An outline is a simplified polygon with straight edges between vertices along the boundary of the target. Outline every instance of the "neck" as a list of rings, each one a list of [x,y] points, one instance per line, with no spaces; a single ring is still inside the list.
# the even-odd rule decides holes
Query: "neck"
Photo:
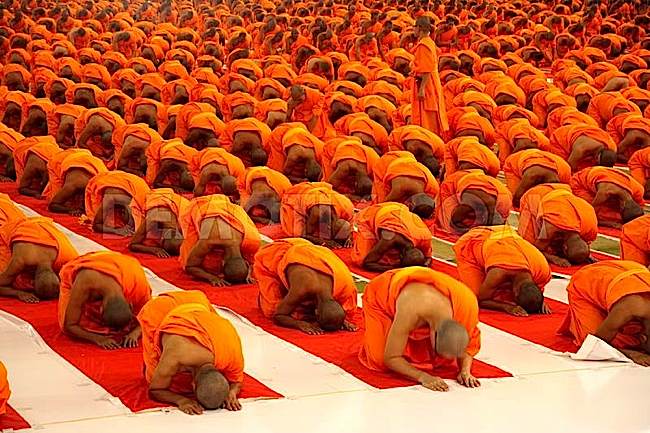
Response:
[[[519,288],[524,285],[524,284],[533,282],[532,276],[529,272],[525,271],[524,272],[520,272],[516,274],[513,278],[513,291],[518,292]]]

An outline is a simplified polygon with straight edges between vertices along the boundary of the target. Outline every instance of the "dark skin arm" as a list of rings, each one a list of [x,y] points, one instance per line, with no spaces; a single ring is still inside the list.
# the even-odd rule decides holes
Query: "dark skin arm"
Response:
[[[199,240],[189,254],[185,269],[186,273],[195,278],[207,281],[214,286],[220,287],[230,285],[217,275],[208,272],[201,266],[206,255],[211,251],[212,247],[217,246],[213,241]]]
[[[299,307],[306,294],[305,290],[295,289],[293,290],[289,290],[287,295],[278,305],[273,318],[274,323],[279,326],[299,330],[309,335],[319,335],[324,333],[317,324],[312,324],[305,321],[297,320],[291,316],[295,310]]]
[[[397,236],[392,232],[385,230],[381,230],[380,238],[373,248],[369,252],[365,258],[363,263],[363,267],[368,270],[374,272],[384,272],[394,268],[393,266],[380,264],[379,262],[386,253],[392,249],[396,249],[401,250],[411,245],[400,236]]]
[[[579,163],[584,160],[590,158],[595,158],[603,148],[602,144],[592,140],[579,146],[574,146],[571,153],[568,158],[567,161],[571,167],[575,171],[578,167]]]
[[[130,220],[128,224],[123,227],[119,228],[110,226],[104,223],[105,206],[103,203],[98,210],[93,221],[92,226],[94,231],[100,233],[110,234],[114,234],[120,236],[128,236],[133,234],[132,223],[133,225],[133,219],[130,215]]]
[[[178,361],[176,356],[168,351],[163,351],[161,358],[152,378],[148,391],[149,397],[153,400],[174,405],[178,407],[183,412],[192,415],[197,415],[203,413],[203,408],[199,403],[169,390],[174,376],[177,373],[181,366]]]
[[[385,198],[384,202],[402,202],[406,198],[414,194],[419,193],[423,191],[424,187],[420,181],[415,181],[412,179],[399,177],[392,180],[391,185],[391,190],[387,197]],[[420,185],[420,188],[419,188],[415,185]]]
[[[613,341],[621,328],[637,317],[643,312],[637,307],[643,303],[639,296],[630,295],[624,298],[615,304],[610,311],[607,317],[601,324],[594,334],[597,337],[607,342]],[[645,366],[650,366],[650,356],[638,350],[630,349],[621,349],[621,352],[638,364]]]
[[[48,208],[51,212],[60,213],[65,213],[73,215],[81,215],[84,209],[74,209],[67,206],[65,204],[74,197],[78,190],[78,186],[72,182],[66,181],[63,186],[54,196],[50,202]]]
[[[20,255],[12,254],[11,258],[5,270],[0,275],[0,297],[8,297],[15,298],[27,303],[38,303],[40,299],[31,293],[15,289],[11,287],[15,279],[25,268],[25,264]]]
[[[158,257],[163,258],[167,258],[171,256],[163,248],[145,245],[144,241],[148,232],[146,227],[147,223],[145,220],[145,223],[140,225],[136,231],[129,245],[129,250],[133,252],[148,254]]]
[[[498,268],[493,268],[488,271],[482,284],[479,290],[478,298],[480,307],[493,310],[500,311],[517,316],[527,316],[528,314],[521,307],[494,300],[492,298],[498,287],[508,282],[508,275],[502,270]]]

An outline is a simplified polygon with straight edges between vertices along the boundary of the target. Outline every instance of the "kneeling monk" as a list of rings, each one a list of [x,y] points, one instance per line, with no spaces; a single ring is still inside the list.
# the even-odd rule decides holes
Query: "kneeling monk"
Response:
[[[492,227],[476,227],[461,237],[454,246],[460,279],[477,295],[481,307],[501,311],[518,316],[541,313],[547,314],[551,311],[544,302],[543,292],[544,286],[551,280],[551,272],[547,261],[540,251],[517,234],[515,229],[509,226],[496,226]]]
[[[59,292],[59,280],[58,273],[62,266],[79,255],[65,235],[58,230],[50,218],[35,217],[25,219],[21,218],[4,223],[0,229],[0,262],[4,265],[4,269],[0,276],[0,296],[15,297],[24,302],[35,303],[42,299],[53,299],[57,297]]]
[[[650,272],[646,267],[635,262],[620,260],[609,260],[585,266],[573,275],[567,288],[568,294],[569,310],[560,331],[573,337],[576,344],[581,345],[589,333],[613,345],[636,363],[645,366],[650,366]]]
[[[116,349],[120,347],[136,347],[142,331],[134,318],[151,297],[151,289],[139,262],[131,257],[111,251],[101,251],[82,255],[69,262],[61,269],[60,276],[61,281],[58,308],[58,317],[59,325],[64,332],[72,337],[94,343],[105,349]]]
[[[401,203],[388,202],[374,205],[364,209],[356,216],[358,230],[354,237],[352,259],[354,263],[372,272],[382,272],[399,267],[418,266],[428,266],[431,260],[432,248],[432,236],[431,232],[421,219]]]
[[[623,225],[620,241],[621,253],[622,260],[634,261],[645,266],[650,266],[650,215],[645,215],[629,222]]]
[[[137,318],[142,328],[143,344],[143,355],[146,379],[149,384],[149,395],[153,400],[176,405],[183,412],[189,414],[201,414],[204,409],[217,409],[223,407],[229,410],[240,410],[241,406],[237,398],[243,379],[243,357],[240,338],[230,322],[218,315],[204,294],[198,291],[179,291],[166,293],[152,299],[143,307]],[[195,400],[179,394],[174,386],[174,377],[184,373],[190,373],[193,379]]]
[[[550,263],[560,266],[567,266],[584,264],[591,261],[589,244],[596,239],[598,232],[598,224],[596,214],[592,206],[584,200],[572,194],[570,187],[564,184],[542,184],[530,189],[521,199],[521,206],[519,219],[518,232],[523,238],[538,248]]]
[[[13,153],[18,191],[23,195],[39,198],[43,192],[48,182],[48,172],[47,165],[49,160],[62,150],[56,143],[53,137],[49,136],[35,136],[24,139],[18,143]]]
[[[280,220],[283,231],[290,237],[302,237],[316,244],[324,245],[331,248],[341,248],[349,243],[351,235],[352,221],[354,209],[351,200],[333,190],[330,184],[322,182],[304,182],[287,189],[282,198],[280,212]]]
[[[147,160],[146,180],[148,184],[154,188],[171,188],[178,193],[188,193],[193,192],[195,186],[193,178],[190,171],[190,164],[198,153],[194,148],[185,145],[181,139],[173,139],[172,140],[153,142],[147,147],[145,152]]]
[[[180,223],[185,239],[180,250],[180,260],[183,268],[191,276],[206,281],[215,286],[250,282],[251,262],[261,243],[259,232],[250,218],[241,207],[232,203],[226,196],[214,194],[193,199],[181,217]]]
[[[415,381],[434,391],[448,391],[448,386],[441,378],[433,376],[421,369],[423,364],[432,364],[434,368],[441,358],[457,360],[459,369],[458,382],[468,387],[477,387],[481,384],[471,373],[472,360],[480,348],[480,331],[478,327],[478,304],[475,296],[465,285],[445,274],[427,268],[410,267],[386,272],[375,278],[367,285],[363,298],[363,308],[366,328],[362,347],[359,356],[361,363],[371,370],[377,371],[390,370]]]
[[[336,331],[342,329],[355,332],[356,328],[349,320],[355,312],[357,305],[357,296],[356,287],[347,266],[329,249],[314,245],[304,239],[294,238],[287,238],[266,245],[256,254],[253,272],[259,284],[260,291],[259,304],[265,316],[273,319],[277,325],[300,330],[311,335],[321,334],[325,331]]]
[[[282,196],[291,186],[289,179],[281,173],[267,167],[250,167],[239,180],[239,186],[241,205],[254,222],[263,224],[280,223],[280,205]]]

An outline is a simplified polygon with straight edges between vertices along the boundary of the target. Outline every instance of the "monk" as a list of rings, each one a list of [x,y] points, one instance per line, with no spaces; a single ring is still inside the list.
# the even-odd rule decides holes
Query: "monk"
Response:
[[[441,185],[440,192],[436,204],[436,218],[439,225],[445,231],[461,234],[466,232],[473,227],[484,225],[499,225],[506,222],[512,207],[512,195],[505,185],[496,179],[486,175],[480,170],[463,170],[454,173],[446,178]]]
[[[195,183],[194,192],[194,196],[197,197],[213,193],[222,194],[230,197],[231,201],[236,202],[240,199],[237,187],[237,180],[245,172],[245,167],[242,161],[237,157],[231,154],[224,149],[215,147],[204,149],[194,156],[190,164],[190,170]]]
[[[85,111],[75,122],[75,137],[78,148],[84,148],[89,150],[96,156],[107,162],[113,160],[115,149],[112,143],[112,135],[114,130],[125,123],[121,117],[106,108],[101,107]]]
[[[138,224],[140,215],[133,213],[133,209],[143,209],[146,194],[151,190],[144,180],[134,175],[119,171],[112,171],[98,174],[87,183],[85,195],[85,210],[87,219],[91,222],[93,230],[98,233],[115,234],[119,236],[129,236],[133,235],[135,228]]]
[[[621,254],[621,259],[630,261],[634,261],[645,266],[650,266],[650,215],[644,215],[627,223],[622,226],[622,232],[620,240]]]
[[[244,363],[240,339],[231,323],[217,314],[204,294],[198,291],[180,291],[166,293],[152,299],[143,307],[138,316],[138,320],[142,328],[143,342],[143,355],[146,379],[149,384],[149,396],[154,400],[175,405],[183,412],[190,415],[201,414],[204,409],[212,410],[224,407],[229,410],[240,410],[241,406],[237,397],[244,377],[243,368]],[[176,376],[188,372],[192,375],[195,399],[180,395],[174,387],[173,382]]]
[[[183,268],[189,275],[218,287],[250,282],[253,258],[260,246],[260,235],[252,220],[240,206],[231,203],[227,196],[214,194],[193,199],[180,218],[180,225],[184,238],[180,251],[180,261]]]
[[[569,305],[569,310],[559,332],[572,336],[576,345],[581,345],[587,336],[591,334],[611,344],[636,363],[646,367],[650,366],[650,289],[650,271],[644,266],[635,262],[624,260],[609,260],[585,266],[573,275],[567,288]]]
[[[419,40],[413,52],[414,58],[412,65],[412,73],[415,78],[415,84],[412,89],[412,98],[413,114],[412,123],[425,128],[439,136],[444,136],[449,128],[441,83],[438,74],[437,49],[430,35],[432,28],[430,20],[427,16],[421,16],[416,21],[415,26],[417,35]]]
[[[408,125],[394,129],[389,136],[389,150],[405,150],[412,153],[415,157],[417,161],[426,166],[434,177],[438,177],[440,173],[440,169],[445,152],[445,146],[443,140],[426,128],[414,125]]]
[[[317,90],[305,86],[295,85],[290,88],[290,97],[287,103],[287,114],[286,118],[291,122],[300,122],[304,123],[309,131],[313,131],[317,124],[322,112],[323,104],[323,95]]]
[[[23,195],[37,198],[41,196],[49,180],[48,175],[47,162],[55,155],[62,150],[59,147],[51,136],[45,136],[39,137],[35,136],[19,141],[14,151],[14,163],[19,192]]]
[[[151,289],[140,263],[134,258],[111,251],[100,251],[82,255],[67,263],[60,271],[60,292],[58,306],[58,323],[63,332],[73,338],[93,343],[105,349],[113,350],[122,347],[136,347],[142,331],[135,318],[142,308],[151,297]]]
[[[41,300],[54,299],[59,295],[59,280],[58,273],[61,267],[78,256],[77,252],[68,239],[54,224],[50,219],[39,217],[26,218],[19,218],[5,223],[0,230],[0,261],[4,268],[0,276],[0,296],[13,297],[28,303],[36,303]]]
[[[322,245],[332,248],[341,248],[350,244],[352,231],[353,205],[349,199],[333,190],[330,184],[322,182],[304,182],[287,189],[282,197],[280,212],[280,223],[285,234],[290,237],[302,237],[317,245]]]
[[[500,311],[516,316],[527,316],[531,314],[550,314],[550,310],[544,301],[543,293],[544,287],[551,279],[551,272],[548,263],[542,253],[531,244],[518,235],[515,229],[509,226],[475,227],[459,239],[454,246],[460,279],[475,293],[482,308]]]
[[[589,245],[596,239],[598,232],[598,223],[596,214],[590,203],[572,194],[569,184],[541,184],[532,188],[522,196],[519,220],[518,233],[526,240],[537,247],[544,255],[549,263],[561,266],[581,265],[592,261]]]
[[[637,151],[650,147],[650,133],[648,129],[650,126],[650,119],[647,119],[636,113],[625,113],[614,117],[607,125],[607,130],[617,144],[618,161],[623,163],[628,162]]]
[[[352,262],[372,272],[384,272],[398,267],[421,266],[427,266],[431,263],[432,247],[432,237],[431,232],[421,219],[401,203],[388,202],[373,205],[360,211],[355,218],[357,230],[354,236],[352,256]]]
[[[630,170],[630,175],[639,183],[644,186],[644,199],[650,199],[650,147],[646,147],[633,153],[628,162],[628,166]]]
[[[590,167],[575,173],[571,180],[571,187],[575,195],[591,203],[597,213],[599,226],[618,228],[623,224],[643,215],[643,186],[627,174],[615,168],[599,167]]]
[[[308,181],[315,182],[321,180],[323,169],[322,159],[324,143],[312,134],[301,127],[296,127],[286,130],[279,141],[273,145],[271,151],[274,153],[269,160],[269,166],[285,174],[293,184]]]
[[[26,218],[25,214],[21,211],[11,199],[9,195],[0,192],[0,226],[3,226],[15,220],[24,219]]]
[[[595,165],[600,165],[606,167],[612,167],[616,161],[616,155],[617,149],[616,144],[606,132],[599,128],[591,125],[579,124],[573,124],[558,128],[551,137],[548,147],[543,149],[553,153],[559,156],[567,161],[571,167],[573,172]]]
[[[147,167],[146,180],[148,184],[155,188],[170,188],[179,193],[188,193],[194,191],[195,185],[193,178],[190,171],[190,164],[198,153],[194,148],[185,145],[181,139],[173,139],[171,140],[153,142],[147,146],[145,154],[147,159]]]
[[[150,254],[160,258],[166,258],[179,255],[180,249],[183,239],[179,223],[180,216],[189,205],[189,201],[169,188],[161,188],[152,190],[145,196],[144,209],[131,212],[140,213],[144,217],[136,229],[128,248],[134,252]]]
[[[124,171],[145,178],[147,169],[146,149],[152,142],[160,142],[163,140],[159,133],[144,124],[129,124],[120,126],[114,129],[112,137],[112,142],[115,150],[113,164],[115,169]]]
[[[360,140],[350,139],[334,139],[327,143],[324,150],[325,159],[330,161],[329,167],[325,165],[325,174],[327,178],[327,182],[331,184],[334,190],[346,196],[353,201],[370,200],[372,191],[372,170],[379,157],[373,149],[360,143]]]
[[[239,179],[239,188],[242,207],[255,223],[264,224],[274,224],[280,222],[280,210],[281,198],[284,194],[291,186],[289,179],[281,173],[266,167],[250,167]]]
[[[340,258],[327,248],[313,245],[307,240],[296,238],[287,238],[263,246],[256,255],[253,273],[260,286],[259,305],[265,316],[272,319],[279,326],[296,329],[310,335],[319,335],[327,331],[335,331],[339,330],[356,331],[356,326],[351,322],[357,308],[357,296],[356,287],[348,268]]]
[[[266,165],[268,158],[268,140],[271,134],[271,129],[264,123],[254,118],[247,118],[228,122],[221,137],[220,144],[232,154],[240,158],[246,167]]]
[[[359,357],[362,364],[373,371],[389,370],[417,382],[426,388],[435,391],[446,391],[450,388],[441,378],[431,375],[422,368],[425,363],[429,369],[443,360],[456,359],[459,371],[457,381],[462,385],[473,388],[481,385],[471,372],[473,359],[480,349],[480,331],[478,327],[478,304],[475,296],[465,285],[445,274],[427,268],[415,267],[388,271],[375,278],[367,285],[363,298],[364,313],[366,329]]]
[[[520,200],[524,193],[534,186],[545,183],[563,183],[568,184],[571,179],[571,168],[567,162],[557,155],[537,149],[528,149],[513,154],[506,159],[503,169],[505,174],[506,184],[508,188],[513,195],[513,205],[519,207]]]

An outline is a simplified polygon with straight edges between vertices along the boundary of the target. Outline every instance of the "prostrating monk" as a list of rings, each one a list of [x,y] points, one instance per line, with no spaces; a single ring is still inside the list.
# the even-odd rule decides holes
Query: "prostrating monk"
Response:
[[[571,177],[571,168],[567,162],[557,155],[537,149],[528,149],[512,154],[507,158],[503,167],[507,187],[513,195],[513,205],[519,207],[520,200],[524,193],[534,186],[545,183],[570,183]]]
[[[57,297],[59,292],[59,280],[58,273],[63,265],[79,255],[68,239],[54,224],[51,219],[40,217],[18,218],[4,223],[0,229],[0,265],[4,268],[0,276],[0,296],[14,297],[24,302],[35,303],[43,299],[53,299]]]
[[[145,153],[147,160],[146,182],[154,188],[170,188],[179,193],[188,193],[194,191],[195,187],[194,180],[190,171],[190,164],[197,155],[198,151],[191,147],[185,145],[181,139],[176,138],[171,140],[153,142],[147,146]]]
[[[518,235],[515,229],[509,226],[494,226],[492,227],[475,227],[460,238],[454,246],[460,279],[475,293],[481,307],[500,311],[517,316],[526,316],[530,314],[549,314],[550,310],[544,301],[543,291],[545,285],[551,280],[551,271],[545,256],[533,245]]]
[[[251,265],[255,254],[260,246],[260,235],[252,220],[241,207],[231,202],[226,196],[214,194],[193,199],[180,218],[180,225],[184,238],[180,251],[180,261],[184,270],[191,276],[219,287],[235,284],[250,282]]]
[[[463,170],[446,177],[440,187],[440,192],[436,204],[436,218],[440,227],[447,232],[463,234],[473,227],[484,225],[500,225],[506,221],[512,208],[512,195],[505,185],[496,179],[484,174],[482,170]]]
[[[335,191],[343,194],[353,201],[370,200],[372,191],[372,180],[373,168],[379,157],[373,149],[364,145],[357,139],[351,138],[332,139],[324,146],[324,160],[329,161],[329,165],[325,164],[325,175]]]
[[[608,167],[612,167],[616,161],[616,155],[617,149],[616,145],[608,133],[601,129],[592,125],[578,124],[574,124],[561,127],[555,130],[551,137],[548,147],[543,149],[559,156],[568,162],[574,172],[596,165]]]
[[[645,148],[650,147],[650,119],[644,118],[642,115],[630,112],[618,115],[611,119],[607,126],[607,130],[610,135],[617,144],[618,162],[628,162],[634,153]]]
[[[350,322],[357,308],[357,292],[353,279],[345,263],[328,248],[314,245],[307,240],[296,238],[287,238],[263,246],[255,256],[253,274],[259,285],[259,305],[265,316],[272,319],[279,326],[297,329],[309,335],[318,335],[328,331],[346,330],[355,332],[357,328]]]
[[[321,92],[306,86],[295,85],[290,88],[290,97],[287,103],[287,120],[291,122],[300,122],[304,123],[309,131],[313,131],[317,124],[322,112],[324,102],[324,98]]]
[[[289,179],[281,173],[266,167],[250,167],[239,179],[239,188],[241,205],[254,222],[263,224],[280,223],[280,208],[281,198],[284,194],[291,186]]]
[[[496,143],[498,147],[498,155],[502,165],[508,156],[519,151],[532,148],[544,149],[548,148],[549,140],[543,132],[535,128],[525,119],[515,119],[499,123],[495,128],[496,134]]]
[[[220,145],[234,155],[241,159],[246,167],[266,165],[268,158],[268,140],[271,134],[271,129],[264,123],[254,118],[232,120],[225,125],[224,130],[220,138]]]
[[[85,194],[85,210],[87,218],[91,222],[93,230],[99,233],[108,233],[123,236],[129,236],[133,234],[141,216],[132,212],[133,209],[143,209],[146,194],[151,190],[144,180],[132,174],[119,171],[110,171],[95,175],[87,184]]]
[[[581,345],[589,333],[613,345],[636,363],[646,367],[650,366],[650,271],[644,266],[635,262],[624,260],[608,260],[586,266],[573,275],[567,288],[569,307],[565,320],[559,331],[572,336],[576,345]]]
[[[629,167],[631,176],[644,187],[644,199],[650,199],[650,147],[646,147],[633,153],[628,162],[628,167]]]
[[[321,179],[323,166],[322,159],[324,143],[308,131],[301,127],[291,127],[283,131],[284,125],[276,129],[278,137],[282,137],[277,141],[272,141],[271,154],[268,165],[274,169],[280,171],[288,177],[292,183],[298,183],[308,181],[316,182]]]
[[[58,306],[58,322],[63,332],[74,338],[87,341],[106,349],[116,349],[120,347],[136,347],[142,331],[136,320],[136,316],[151,297],[151,289],[140,264],[135,258],[111,251],[99,251],[80,256],[64,265],[60,273],[60,292]]]
[[[17,143],[25,138],[24,136],[13,129],[4,125],[3,123],[0,123],[0,182],[11,182],[16,179],[15,166],[13,157],[13,153],[16,147]]]
[[[145,195],[144,209],[132,210],[132,213],[138,213],[142,216],[141,223],[137,226],[128,248],[134,252],[149,254],[162,258],[178,256],[183,238],[179,222],[179,218],[190,202],[170,188],[160,188],[152,190]]]
[[[26,218],[25,214],[20,210],[7,194],[0,193],[0,226],[7,224],[14,220],[22,219]]]
[[[290,237],[301,237],[318,245],[322,245],[332,248],[340,248],[349,244],[351,240],[353,212],[354,208],[352,202],[345,196],[333,190],[330,184],[322,182],[303,182],[286,190],[282,196],[280,212],[280,223],[285,234]]]
[[[477,137],[473,136],[464,136],[450,140],[446,145],[444,151],[445,164],[444,171],[444,175],[448,176],[459,170],[481,169],[489,176],[497,177],[501,169],[501,164],[496,154],[488,147],[480,143]]]
[[[3,363],[0,361],[0,416],[4,415],[7,410],[7,403],[11,395],[9,384],[7,378],[7,371]]]
[[[549,263],[560,266],[581,265],[591,261],[589,244],[596,239],[598,231],[598,223],[595,211],[590,203],[572,194],[569,184],[548,184],[535,186],[522,195],[518,229],[518,233],[526,240],[537,247],[544,255]]]
[[[403,150],[411,152],[415,157],[417,161],[426,166],[434,177],[438,177],[445,153],[445,145],[442,139],[426,128],[414,125],[408,125],[394,129],[389,136],[389,150]]]
[[[475,296],[465,285],[446,274],[422,267],[409,267],[385,272],[371,281],[366,287],[363,297],[363,309],[365,320],[365,334],[359,357],[362,364],[371,370],[378,371],[390,370],[418,382],[426,388],[436,391],[448,391],[448,386],[443,380],[424,371],[424,364],[429,369],[441,359],[456,359],[459,370],[457,379],[460,384],[469,387],[478,387],[481,383],[470,373],[473,359],[480,349],[480,331],[478,327],[478,304]]]
[[[115,151],[113,165],[115,169],[120,170],[143,177],[146,176],[147,169],[146,148],[153,142],[160,142],[163,140],[159,133],[145,124],[141,123],[118,126],[113,130],[112,141]]]
[[[354,263],[372,272],[382,272],[399,267],[418,266],[428,266],[431,260],[432,248],[432,237],[431,232],[421,219],[401,203],[388,202],[373,205],[360,211],[355,218],[357,231],[354,235],[352,257]]]
[[[240,338],[231,323],[217,314],[204,294],[198,291],[179,291],[166,293],[152,299],[143,307],[138,316],[138,320],[142,328],[143,344],[143,355],[146,379],[149,384],[149,395],[153,400],[176,405],[182,412],[192,415],[202,413],[204,409],[212,410],[224,407],[229,410],[241,410],[241,405],[237,398],[244,376],[243,369],[244,363]],[[184,373],[191,373],[195,399],[179,394],[173,384],[175,376]]]
[[[636,262],[646,266],[650,266],[650,215],[644,215],[627,223],[622,226],[622,232],[620,240],[621,254],[621,259]]]
[[[195,197],[211,194],[222,194],[227,196],[234,202],[239,201],[239,193],[237,187],[237,179],[241,177],[245,170],[245,166],[241,160],[224,149],[217,147],[212,148],[205,148],[193,157],[190,166],[190,170],[195,183],[194,194]]]
[[[48,182],[49,178],[47,166],[48,161],[61,150],[52,136],[33,136],[18,142],[14,151],[14,163],[19,192],[23,195],[34,197],[40,197],[44,190]]]
[[[78,148],[84,148],[90,150],[93,154],[106,162],[113,160],[115,151],[112,141],[112,134],[115,129],[125,124],[124,120],[117,114],[104,107],[90,109],[84,112],[75,122],[75,137]]]
[[[411,100],[413,113],[412,118],[412,123],[425,128],[439,136],[444,136],[449,129],[443,92],[438,73],[437,49],[433,40],[429,37],[432,27],[430,19],[424,15],[416,20],[415,26],[417,35],[419,40],[413,51],[414,57],[412,64],[412,73],[415,78],[415,83],[412,87],[412,95]]]
[[[599,167],[591,167],[574,174],[571,180],[571,187],[575,195],[591,203],[595,210],[598,217],[598,222],[600,226],[619,228],[623,224],[643,215],[643,197],[644,193],[643,186],[627,174],[615,168]]]

